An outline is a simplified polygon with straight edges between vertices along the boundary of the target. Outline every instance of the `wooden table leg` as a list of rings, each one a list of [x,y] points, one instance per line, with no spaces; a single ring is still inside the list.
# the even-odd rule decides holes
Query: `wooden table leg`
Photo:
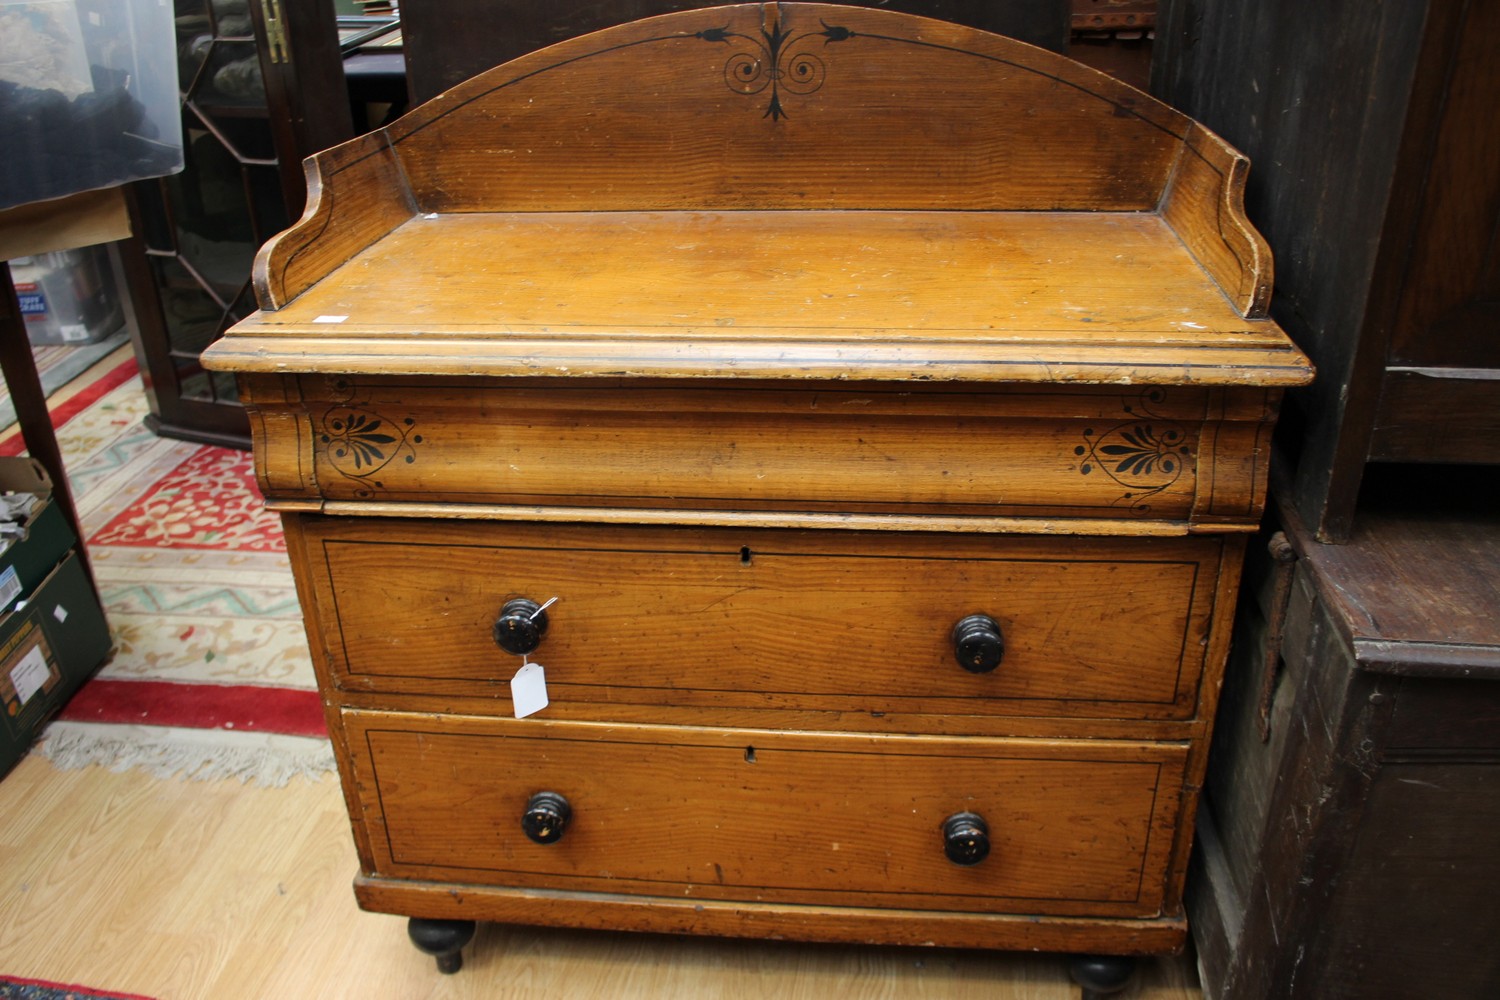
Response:
[[[0,261],[0,335],[0,368],[11,397],[24,441],[31,456],[42,464],[53,482],[53,497],[78,539],[77,551],[80,563],[93,583],[93,575],[83,541],[83,535],[52,422],[13,283],[8,262]]]

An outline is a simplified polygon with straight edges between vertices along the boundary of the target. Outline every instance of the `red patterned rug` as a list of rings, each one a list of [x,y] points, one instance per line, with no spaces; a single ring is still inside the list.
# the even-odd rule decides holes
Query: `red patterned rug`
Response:
[[[321,775],[333,766],[279,520],[262,508],[248,452],[159,438],[141,423],[148,409],[134,361],[122,350],[100,362],[58,398],[52,411],[114,643],[112,657],[48,728],[40,749],[61,766],[103,765],[207,778],[234,776],[277,785],[298,774]],[[18,454],[23,445],[13,431],[0,439],[0,454]]]

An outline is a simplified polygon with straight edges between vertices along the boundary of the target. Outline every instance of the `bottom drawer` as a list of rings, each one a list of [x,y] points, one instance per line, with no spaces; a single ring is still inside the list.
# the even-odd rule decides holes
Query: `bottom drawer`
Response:
[[[1150,916],[1160,913],[1187,752],[1182,744],[873,736],[506,720],[347,711],[342,715],[369,842],[366,873],[391,878],[709,899],[989,912]],[[535,843],[523,830],[523,817],[539,792],[553,792],[565,800],[569,818],[555,842]],[[954,863],[947,851],[987,841],[988,854],[973,864]],[[965,813],[980,817],[985,834],[969,819],[946,821]],[[556,835],[559,823],[539,823]]]

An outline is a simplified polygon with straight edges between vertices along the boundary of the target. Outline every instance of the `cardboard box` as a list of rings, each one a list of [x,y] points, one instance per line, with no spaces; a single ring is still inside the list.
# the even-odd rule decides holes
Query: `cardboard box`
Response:
[[[51,500],[52,485],[45,469],[33,459],[0,457],[0,492],[29,492],[44,498],[43,505],[33,510],[23,536],[13,540],[0,556],[0,612],[7,611],[20,599],[31,593],[53,570],[74,545],[76,538],[57,503]]]
[[[0,777],[7,773],[27,751],[41,727],[94,672],[110,652],[111,644],[106,619],[92,584],[75,552],[70,552],[19,607],[0,617]]]

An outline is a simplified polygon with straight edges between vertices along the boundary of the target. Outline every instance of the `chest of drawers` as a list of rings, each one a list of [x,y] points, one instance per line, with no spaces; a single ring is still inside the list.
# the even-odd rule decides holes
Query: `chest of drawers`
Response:
[[[1279,393],[1312,377],[1306,360],[1265,316],[1271,262],[1238,208],[1246,163],[1211,134],[1138,92],[1046,52],[970,29],[871,9],[759,3],[669,15],[566,42],[480,75],[385,129],[309,160],[310,210],[257,260],[260,311],[206,353],[207,366],[240,374],[262,490],[284,519],[362,867],[355,889],[361,906],[413,917],[413,935],[453,969],[465,921],[1131,955],[1183,944],[1182,881],[1246,536],[1259,520]],[[544,668],[548,705],[518,719],[509,682],[523,665]]]

